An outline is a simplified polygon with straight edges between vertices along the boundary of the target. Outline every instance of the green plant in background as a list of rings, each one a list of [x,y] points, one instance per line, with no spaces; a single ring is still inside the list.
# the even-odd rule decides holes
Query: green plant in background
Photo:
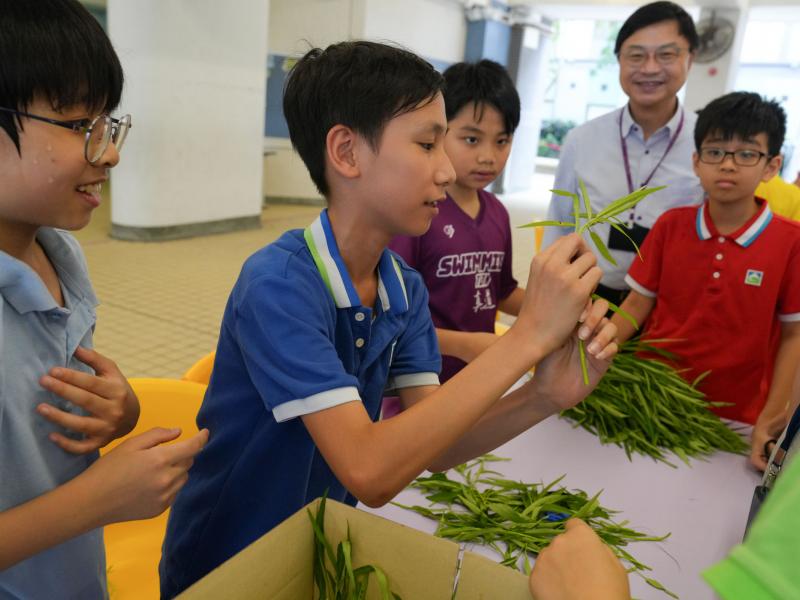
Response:
[[[537,153],[539,157],[558,158],[567,133],[577,125],[573,120],[552,119],[547,120],[543,120],[540,132],[539,144]]]
[[[429,507],[394,504],[439,522],[435,535],[462,542],[475,542],[488,545],[502,556],[501,564],[530,573],[529,554],[537,554],[549,544],[554,537],[565,531],[565,521],[570,518],[579,518],[585,521],[612,550],[621,559],[629,565],[629,570],[644,578],[647,583],[673,597],[678,597],[656,580],[643,576],[651,568],[635,559],[624,547],[634,541],[662,541],[669,536],[650,536],[627,527],[627,521],[615,522],[610,517],[616,512],[603,507],[599,502],[600,492],[591,497],[582,490],[568,490],[559,484],[563,476],[548,484],[531,484],[501,478],[497,472],[487,469],[489,463],[508,460],[490,454],[455,468],[461,480],[451,479],[443,473],[417,478],[410,486],[420,490],[431,503]]]
[[[313,572],[315,584],[319,600],[362,600],[366,597],[370,574],[374,574],[379,586],[382,600],[402,600],[399,596],[390,591],[388,580],[384,572],[374,565],[366,565],[354,569],[352,563],[352,545],[350,537],[349,526],[346,539],[339,543],[335,553],[324,532],[324,518],[327,493],[321,500],[316,516],[307,509],[314,533],[314,543],[315,541]]]
[[[653,345],[667,340],[651,340],[647,342],[632,340],[623,345],[606,373],[591,394],[578,405],[560,414],[598,436],[602,444],[612,443],[622,447],[630,459],[633,453],[643,454],[675,467],[666,459],[665,451],[671,452],[688,464],[688,457],[704,457],[718,450],[745,455],[750,450],[747,441],[738,433],[730,429],[709,407],[727,405],[721,402],[709,402],[696,386],[700,378],[691,384],[682,378],[678,370],[666,363],[636,355],[644,351],[670,361],[676,357],[662,348]]]
[[[576,233],[583,234],[587,232],[600,253],[610,264],[617,265],[616,261],[610,253],[606,245],[592,228],[599,224],[606,224],[618,231],[629,240],[639,254],[639,249],[635,242],[629,236],[623,223],[617,216],[633,207],[649,195],[667,187],[661,186],[651,188],[643,187],[625,196],[616,199],[603,209],[594,214],[584,182],[579,178],[580,195],[564,190],[551,190],[555,195],[571,199],[573,206],[573,222],[565,222],[549,220],[531,222],[520,227],[525,228],[551,226],[564,227],[573,227]],[[579,340],[579,352],[584,383],[588,385],[589,381],[584,342]],[[629,320],[637,330],[638,325],[633,317],[614,304],[609,302],[609,309]],[[593,299],[598,300],[599,296],[593,295]]]

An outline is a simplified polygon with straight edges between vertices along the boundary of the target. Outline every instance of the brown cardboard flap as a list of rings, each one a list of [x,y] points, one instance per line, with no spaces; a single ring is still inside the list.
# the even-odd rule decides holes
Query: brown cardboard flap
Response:
[[[464,552],[462,559],[460,575],[454,600],[531,600],[527,577],[518,571],[501,565],[484,557],[471,552]]]

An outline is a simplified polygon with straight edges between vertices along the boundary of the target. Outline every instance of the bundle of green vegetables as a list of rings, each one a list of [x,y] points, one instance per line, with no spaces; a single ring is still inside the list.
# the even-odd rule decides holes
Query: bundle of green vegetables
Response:
[[[594,213],[591,204],[584,182],[578,178],[580,195],[568,191],[555,189],[550,191],[558,196],[571,199],[573,208],[573,222],[548,220],[532,222],[519,227],[525,228],[555,226],[560,227],[573,227],[575,232],[581,234],[588,233],[597,249],[605,259],[613,265],[617,264],[604,242],[592,228],[600,224],[605,224],[614,229],[629,240],[639,254],[639,248],[630,236],[623,223],[618,217],[621,213],[628,211],[646,197],[665,188],[665,186],[651,188],[643,187],[627,195],[614,200],[599,212]],[[583,341],[579,340],[578,345],[584,384],[589,385],[589,379],[586,355]],[[609,309],[629,320],[633,325],[638,330],[638,325],[632,317],[618,306],[609,301]],[[594,301],[600,298],[596,295],[592,295]]]
[[[324,522],[326,497],[323,497],[316,515],[312,515],[311,511],[307,509],[314,533],[315,545],[313,570],[314,580],[319,600],[362,600],[366,598],[369,582],[369,576],[373,573],[379,586],[382,600],[403,600],[397,595],[390,591],[387,577],[381,569],[373,565],[366,565],[354,569],[352,562],[352,546],[349,529],[345,540],[339,543],[335,553],[324,532]]]
[[[657,581],[642,574],[651,568],[638,561],[624,548],[631,541],[661,541],[669,536],[649,536],[627,527],[627,521],[615,522],[610,517],[616,512],[603,507],[599,503],[599,492],[591,497],[582,490],[570,490],[558,485],[563,476],[548,484],[530,484],[501,478],[497,472],[487,469],[487,463],[509,460],[490,455],[485,456],[455,468],[461,480],[450,479],[443,473],[417,478],[410,486],[420,490],[431,503],[429,507],[394,504],[437,521],[438,525],[435,535],[462,542],[474,542],[488,545],[502,556],[501,564],[530,573],[529,553],[537,554],[549,544],[555,536],[565,531],[565,521],[572,517],[583,519],[616,554],[629,565],[629,570],[643,577],[647,583],[673,597],[677,597]]]
[[[718,450],[745,455],[749,449],[748,441],[721,421],[708,407],[725,405],[725,403],[707,401],[703,393],[696,388],[697,380],[692,383],[685,381],[677,370],[663,361],[637,356],[641,352],[657,355],[669,360],[676,358],[671,353],[650,343],[633,340],[623,345],[607,372],[589,396],[578,405],[562,413],[565,417],[598,436],[602,444],[613,443],[623,448],[630,459],[632,453],[643,454],[673,466],[666,458],[666,452],[671,452],[688,464],[688,457],[707,456]]]

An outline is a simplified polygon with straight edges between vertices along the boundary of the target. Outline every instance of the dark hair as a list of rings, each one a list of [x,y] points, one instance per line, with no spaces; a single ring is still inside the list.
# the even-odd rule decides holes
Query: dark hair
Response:
[[[698,152],[704,140],[710,135],[718,135],[726,141],[736,137],[743,139],[751,138],[760,133],[766,133],[768,140],[768,153],[771,158],[781,153],[786,129],[786,115],[782,107],[774,100],[768,100],[756,93],[748,92],[733,92],[717,98],[699,111],[694,133],[695,146]]]
[[[618,56],[624,42],[637,31],[648,26],[665,21],[677,21],[680,35],[689,42],[689,51],[694,52],[698,46],[699,40],[695,25],[690,15],[680,6],[673,2],[663,0],[644,5],[637,9],[623,24],[618,33],[615,44],[614,53]]]
[[[315,48],[306,53],[290,71],[284,90],[283,107],[292,143],[304,162],[320,194],[327,196],[329,189],[325,174],[326,137],[331,128],[338,124],[347,126],[366,139],[372,148],[377,151],[384,127],[392,118],[413,110],[421,104],[432,101],[443,85],[442,76],[427,62],[407,50],[375,42],[361,41],[349,41],[332,45],[323,50]]]
[[[444,94],[447,120],[451,121],[466,104],[474,103],[476,120],[481,120],[485,105],[490,105],[499,111],[503,118],[506,134],[513,134],[519,123],[520,117],[520,99],[512,80],[504,67],[493,61],[485,59],[475,63],[460,62],[450,66],[443,74],[445,82]]]
[[[0,106],[24,112],[37,95],[47,99],[56,110],[81,105],[94,112],[110,112],[119,104],[123,85],[123,72],[118,58],[107,36],[98,22],[77,0],[0,0]],[[11,113],[0,112],[0,126],[9,136],[19,151],[20,120]]]

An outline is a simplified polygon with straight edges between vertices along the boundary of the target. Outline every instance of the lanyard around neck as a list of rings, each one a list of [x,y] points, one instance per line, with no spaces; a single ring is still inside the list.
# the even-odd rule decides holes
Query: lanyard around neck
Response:
[[[619,117],[619,135],[628,187],[629,193],[633,193],[634,189],[627,146],[622,129],[623,114],[627,107],[623,107],[620,112]],[[672,148],[682,130],[684,122],[684,110],[681,106],[681,113],[678,125],[674,133],[668,143],[666,150],[658,162],[643,183],[641,187],[646,186],[650,181]]]

